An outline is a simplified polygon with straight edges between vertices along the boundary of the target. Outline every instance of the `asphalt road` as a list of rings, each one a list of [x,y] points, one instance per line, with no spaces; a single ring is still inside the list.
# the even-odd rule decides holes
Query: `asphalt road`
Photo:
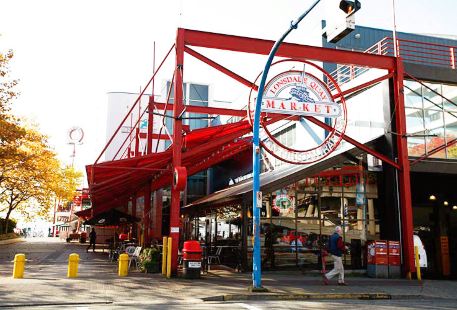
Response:
[[[266,300],[262,301],[222,302],[206,302],[200,299],[199,294],[205,294],[205,287],[189,292],[189,286],[184,281],[170,282],[160,277],[150,277],[138,273],[118,281],[116,275],[116,264],[107,262],[105,253],[86,253],[85,246],[75,243],[68,244],[55,238],[30,238],[24,242],[6,245],[0,245],[0,297],[0,309],[76,309],[80,310],[107,309],[241,309],[257,310],[262,309],[384,309],[457,309],[457,296],[453,299],[429,299],[383,300],[287,301]],[[28,279],[20,280],[11,280],[10,275],[12,271],[12,261],[16,253],[25,253],[30,267]],[[66,265],[69,253],[79,252],[84,263],[81,267],[81,276],[78,280],[70,281],[65,279]],[[452,282],[444,282],[439,286],[434,286],[438,291],[447,288],[453,291]],[[224,288],[225,282],[222,278],[221,281],[212,280],[214,284]],[[66,294],[72,298],[60,298]],[[18,307],[11,307],[6,304],[13,305],[17,303]],[[34,294],[35,298],[24,298]],[[226,287],[224,291],[228,293],[230,288]],[[38,300],[41,305],[32,303]],[[23,292],[26,286],[29,291]],[[4,303],[5,297],[9,299]],[[107,274],[111,275],[110,279]]]

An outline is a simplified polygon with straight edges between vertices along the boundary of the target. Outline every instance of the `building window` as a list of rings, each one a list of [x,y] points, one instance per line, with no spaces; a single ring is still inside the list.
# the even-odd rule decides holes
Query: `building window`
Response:
[[[457,86],[449,85],[438,83],[425,83],[425,86],[413,81],[405,80],[405,110],[407,125],[409,156],[420,157],[424,155],[428,155],[433,158],[445,158],[452,159],[457,158],[457,145],[452,145],[443,150],[437,151],[438,148],[457,139]]]

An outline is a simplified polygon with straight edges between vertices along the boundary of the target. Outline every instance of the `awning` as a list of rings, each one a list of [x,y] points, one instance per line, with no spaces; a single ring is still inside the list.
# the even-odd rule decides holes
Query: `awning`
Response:
[[[349,156],[353,157],[363,153],[363,151],[348,143],[343,143],[340,147],[325,159],[319,162],[305,165],[286,165],[274,170],[262,173],[260,176],[261,192],[268,193],[284,188],[286,186],[310,176],[314,175],[324,170],[332,167],[347,160]],[[202,198],[182,208],[182,213],[198,213],[207,208],[217,208],[235,204],[246,200],[251,201],[252,197],[252,178],[251,178]],[[369,146],[378,144],[384,136],[379,136],[363,143]]]
[[[92,208],[89,208],[87,209],[75,212],[74,214],[79,217],[85,219],[86,219],[90,218],[92,215]]]
[[[86,166],[87,175],[94,214],[126,203],[130,196],[143,190],[146,184],[151,181],[151,189],[155,190],[172,185],[172,149],[159,153],[155,153],[137,157],[107,162]],[[198,129],[192,131],[184,135],[183,142],[182,165],[187,168],[187,174],[190,176],[244,152],[251,152],[252,146],[249,138],[239,138],[251,132],[250,124],[246,121],[236,123]]]
[[[127,224],[131,223],[138,222],[140,219],[115,209],[111,209],[99,214],[84,222],[84,225],[101,226],[118,226],[123,224]]]

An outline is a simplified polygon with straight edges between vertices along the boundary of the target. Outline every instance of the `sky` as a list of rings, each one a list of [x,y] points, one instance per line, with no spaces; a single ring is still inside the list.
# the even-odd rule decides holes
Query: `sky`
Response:
[[[138,92],[152,76],[154,41],[158,60],[163,57],[175,39],[177,27],[274,40],[278,39],[288,28],[291,20],[295,19],[315,1],[307,0],[234,0],[230,1],[188,0],[145,1],[137,0],[124,1],[114,0],[0,0],[0,50],[14,49],[15,55],[11,68],[12,75],[20,80],[18,89],[22,95],[14,102],[14,113],[38,124],[42,132],[49,136],[50,143],[64,163],[71,164],[72,146],[68,144],[68,130],[73,127],[81,127],[85,134],[82,146],[77,144],[75,167],[83,171],[85,165],[93,163],[106,143],[105,135],[107,92]],[[454,16],[457,11],[457,0],[395,0],[397,31],[457,35],[457,21]],[[361,0],[362,8],[356,15],[356,25],[387,29],[393,29],[393,0]],[[285,41],[299,43],[308,33],[318,33],[320,26],[319,20],[325,17],[325,2],[330,0],[323,0],[315,9]]]

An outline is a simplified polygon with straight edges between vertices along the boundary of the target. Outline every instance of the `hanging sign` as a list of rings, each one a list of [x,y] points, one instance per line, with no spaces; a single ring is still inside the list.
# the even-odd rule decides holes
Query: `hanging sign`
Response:
[[[273,156],[283,161],[296,164],[304,164],[318,161],[326,157],[337,148],[342,139],[347,123],[347,114],[345,101],[337,84],[327,72],[315,64],[307,61],[299,60],[282,60],[272,65],[270,69],[276,75],[265,85],[261,108],[263,114],[261,118],[261,146]],[[281,137],[281,131],[292,123],[296,123],[296,128],[303,127],[304,137],[297,135],[295,145],[290,145],[290,141]],[[253,112],[251,108],[255,106],[255,90],[251,90],[248,117],[252,125],[252,118]],[[288,70],[282,71],[279,67],[276,71],[275,66],[288,68],[293,67],[303,67],[303,71],[295,70]],[[326,78],[327,84],[315,76],[316,72]],[[314,73],[305,71],[310,66]],[[334,98],[338,98],[337,102]]]

